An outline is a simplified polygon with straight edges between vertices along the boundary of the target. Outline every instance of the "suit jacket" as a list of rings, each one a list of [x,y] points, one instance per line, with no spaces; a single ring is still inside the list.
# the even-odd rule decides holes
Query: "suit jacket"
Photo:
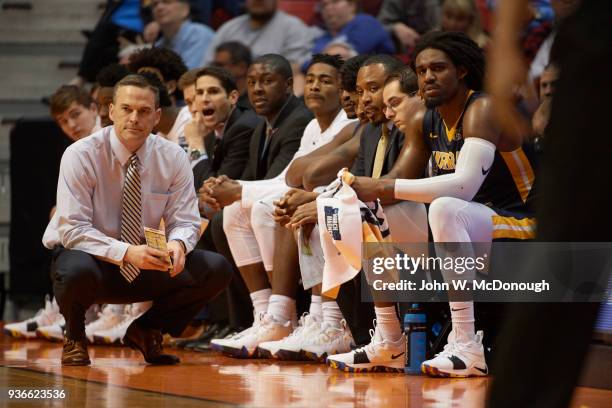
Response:
[[[367,123],[360,137],[360,145],[358,155],[351,169],[352,173],[357,176],[362,176],[371,177],[373,169],[374,161],[378,144],[382,134],[382,125],[374,125]],[[382,175],[388,173],[393,166],[400,152],[404,142],[404,134],[397,128],[393,126],[389,135],[389,141],[386,148],[384,165],[383,163]]]
[[[223,137],[218,140],[215,133],[211,132],[205,136],[204,142],[206,151],[209,158],[200,162],[193,168],[195,188],[198,189],[207,178],[222,175],[226,175],[233,179],[238,179],[244,171],[249,155],[249,149],[251,138],[253,131],[263,120],[250,109],[236,105],[229,117],[224,128]]]
[[[264,143],[266,135],[266,124],[264,120],[254,129],[249,149],[249,160],[240,180],[256,180],[273,178],[280,174],[289,163],[298,149],[306,125],[313,119],[313,115],[299,99],[292,95],[287,102],[272,125],[276,131],[270,140],[266,155],[261,160],[261,149]]]

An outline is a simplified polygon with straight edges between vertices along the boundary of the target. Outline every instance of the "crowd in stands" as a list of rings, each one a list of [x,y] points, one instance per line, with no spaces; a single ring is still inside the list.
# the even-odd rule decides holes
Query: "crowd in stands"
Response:
[[[525,62],[531,62],[530,76],[516,96],[516,103],[533,128],[521,144],[507,138],[495,127],[484,85],[485,62],[495,2],[470,0],[330,0],[312,1],[315,18],[309,27],[301,17],[282,12],[281,1],[111,0],[88,40],[77,76],[70,85],[61,85],[50,99],[50,113],[73,143],[70,149],[83,148],[84,140],[115,132],[119,89],[142,86],[132,76],[141,77],[155,93],[159,116],[152,133],[180,147],[191,171],[201,225],[196,248],[220,254],[231,264],[231,278],[218,296],[206,298],[206,305],[180,330],[166,330],[165,344],[199,351],[216,350],[231,356],[327,361],[331,366],[348,371],[403,371],[406,338],[401,331],[397,304],[375,300],[374,304],[361,302],[359,269],[347,279],[329,280],[326,273],[339,274],[352,268],[333,246],[321,207],[323,200],[343,208],[336,189],[349,186],[363,204],[351,221],[343,220],[343,232],[362,237],[362,219],[376,221],[383,208],[387,224],[372,222],[380,240],[389,232],[396,242],[489,242],[495,238],[532,239],[535,226],[532,207],[535,164],[550,112],[550,103],[559,71],[550,55],[557,22],[572,12],[575,1],[533,0],[524,21]],[[63,287],[39,314],[27,321],[5,325],[5,331],[15,336],[65,340],[64,364],[86,364],[86,343],[120,344],[135,322],[148,322],[157,310],[150,301],[125,304],[87,304],[80,313],[66,311],[74,300]],[[482,332],[475,330],[474,304],[469,301],[450,301],[451,330],[439,355],[424,362],[423,371],[432,376],[487,376]],[[46,246],[79,249],[88,240],[63,239],[69,198],[58,195],[58,208],[43,239]],[[163,359],[140,347],[149,363],[175,363],[175,359]],[[522,227],[526,234],[502,237],[505,225]],[[85,319],[82,330],[68,319]],[[182,242],[183,251],[193,249],[189,242]]]

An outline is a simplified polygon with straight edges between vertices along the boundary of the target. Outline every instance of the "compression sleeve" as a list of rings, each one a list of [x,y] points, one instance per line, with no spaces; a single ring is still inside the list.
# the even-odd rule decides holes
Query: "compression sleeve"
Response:
[[[439,197],[453,197],[468,201],[473,199],[484,181],[494,161],[496,147],[493,143],[480,138],[472,137],[465,140],[458,157],[455,172],[451,174],[447,174],[423,179],[397,179],[395,183],[395,199],[428,203]]]

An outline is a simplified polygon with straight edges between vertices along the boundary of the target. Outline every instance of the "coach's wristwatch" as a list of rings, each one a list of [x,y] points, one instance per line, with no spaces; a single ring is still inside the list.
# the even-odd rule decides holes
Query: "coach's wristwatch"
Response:
[[[205,154],[205,151],[202,149],[191,149],[190,147],[189,152],[189,156],[191,160],[196,160],[200,158],[201,156]]]

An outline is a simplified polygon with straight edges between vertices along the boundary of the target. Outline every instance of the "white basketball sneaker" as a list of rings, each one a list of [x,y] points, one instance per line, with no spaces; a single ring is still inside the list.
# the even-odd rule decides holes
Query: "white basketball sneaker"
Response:
[[[289,335],[293,330],[294,326],[291,321],[283,323],[275,321],[271,315],[267,314],[263,314],[261,318],[256,321],[252,327],[223,342],[222,349],[223,353],[236,358],[254,358],[258,357],[258,345],[264,342],[279,340]]]
[[[312,335],[309,340],[305,342],[302,349],[304,354],[307,359],[315,361],[324,362],[328,356],[338,354],[349,352],[355,346],[353,336],[344,319],[341,319],[339,328],[329,323],[323,323],[320,327],[319,331]]]
[[[37,337],[51,341],[64,342],[64,332],[66,324],[65,319],[62,314],[57,313],[55,321],[48,325],[40,327],[36,330]]]
[[[98,318],[85,326],[85,331],[87,339],[90,343],[94,343],[94,335],[99,332],[103,332],[112,328],[120,323],[123,317],[123,313],[118,313],[116,305],[110,305],[106,304],[98,314]]]
[[[210,343],[210,349],[220,352],[224,352],[224,347],[228,344],[233,344],[234,340],[250,335],[252,332],[257,330],[265,314],[263,312],[255,315],[252,326],[245,329],[239,332],[235,333],[231,333],[226,336],[218,338],[212,339]]]
[[[124,315],[120,317],[120,321],[116,324],[105,330],[98,331],[93,334],[94,342],[98,344],[121,344],[121,341],[131,323],[147,311],[138,307],[138,304],[132,304],[125,306]]]
[[[36,337],[36,330],[40,327],[48,326],[54,323],[60,315],[59,308],[55,299],[51,301],[48,295],[45,298],[45,307],[37,312],[35,316],[26,320],[21,322],[12,323],[4,325],[4,332],[8,335],[17,338],[25,338],[27,339]]]
[[[405,355],[406,339],[404,335],[395,342],[383,339],[376,325],[375,330],[370,329],[371,341],[368,345],[344,354],[338,354],[327,357],[327,364],[333,368],[349,372],[403,372],[405,364]]]
[[[488,368],[485,359],[484,352],[484,348],[482,344],[483,335],[483,331],[478,331],[475,336],[473,341],[462,343],[455,341],[455,332],[452,330],[448,337],[448,342],[444,347],[443,351],[430,360],[424,361],[421,366],[421,371],[428,375],[436,377],[459,377],[482,376],[488,375]]]
[[[259,351],[258,353],[260,358],[275,358],[283,360],[304,360],[305,358],[302,353],[303,345],[309,341],[316,332],[320,331],[320,321],[318,317],[304,313],[299,322],[297,327],[286,337],[280,340],[274,341],[261,342],[258,347]]]

